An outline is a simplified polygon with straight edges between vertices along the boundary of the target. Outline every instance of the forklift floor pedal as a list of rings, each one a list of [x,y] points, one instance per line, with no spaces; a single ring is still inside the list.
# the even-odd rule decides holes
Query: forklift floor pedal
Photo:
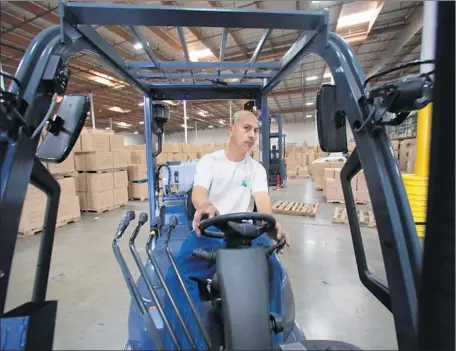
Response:
[[[372,211],[368,210],[364,210],[358,209],[357,211],[357,215],[360,226],[368,227],[371,228],[375,228],[376,226],[375,218]],[[336,207],[334,211],[334,216],[333,214],[332,222],[338,224],[348,224],[348,218],[346,208]]]
[[[277,201],[273,206],[273,212],[276,213],[292,215],[298,216],[302,216],[315,217],[317,213],[319,207],[319,203],[304,203],[293,201]]]

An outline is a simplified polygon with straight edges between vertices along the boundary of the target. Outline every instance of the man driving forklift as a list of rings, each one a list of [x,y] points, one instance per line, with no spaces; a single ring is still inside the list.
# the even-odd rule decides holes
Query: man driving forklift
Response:
[[[200,286],[209,281],[214,276],[215,267],[202,258],[196,257],[192,254],[195,249],[213,251],[223,246],[223,239],[214,239],[201,235],[200,226],[202,218],[238,212],[248,212],[252,196],[254,199],[257,211],[264,214],[273,215],[270,196],[269,196],[266,170],[260,163],[252,158],[249,154],[257,139],[259,124],[257,116],[249,111],[242,110],[234,114],[232,123],[229,127],[229,142],[226,150],[220,150],[203,156],[197,165],[191,199],[196,211],[193,218],[193,231],[187,236],[176,259],[176,263],[181,273],[186,287],[193,302],[198,310],[201,301]],[[274,231],[267,234],[275,240],[284,240],[287,246],[290,246],[290,236],[277,221]],[[197,349],[204,349],[204,343],[194,320],[189,322],[191,333],[196,336]],[[193,317],[186,306],[180,306],[181,312],[187,322]],[[176,317],[168,303],[165,308],[167,314],[171,320]],[[167,278],[170,284],[176,284],[176,277],[172,275]],[[170,337],[165,337],[167,346],[172,347]],[[181,289],[170,289],[177,292]],[[178,328],[177,323],[172,323]]]

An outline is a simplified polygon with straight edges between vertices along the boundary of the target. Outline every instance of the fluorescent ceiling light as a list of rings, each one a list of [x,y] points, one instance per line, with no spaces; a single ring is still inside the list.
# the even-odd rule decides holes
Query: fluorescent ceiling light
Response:
[[[311,102],[306,102],[306,105],[309,106],[313,105],[315,103]]]
[[[201,58],[207,57],[212,55],[212,54],[211,50],[206,48],[206,49],[195,51],[190,52],[189,55],[191,61],[197,61]]]
[[[134,46],[135,49],[138,50],[142,49],[143,47],[141,43],[135,43]]]
[[[311,118],[312,116],[313,115],[309,114],[305,116],[308,118]]]
[[[131,126],[132,125],[125,122],[117,122],[117,125],[121,127],[127,128]]]
[[[134,134],[138,134],[140,132],[136,131],[135,130]]]
[[[108,130],[112,129],[109,127],[104,128],[107,130]]]
[[[203,117],[207,117],[211,114],[210,113],[204,110],[200,110],[199,109],[198,114]]]
[[[161,102],[171,105],[176,105],[178,104],[174,101],[170,100],[164,100]]]
[[[144,121],[140,121],[139,124],[144,124]]]
[[[207,127],[212,129],[213,127],[213,125],[210,125]]]
[[[187,124],[187,129],[193,129],[193,127],[188,125]],[[184,128],[185,128],[185,124],[181,124],[181,127]]]
[[[139,106],[144,106],[144,102],[142,102],[137,105]]]
[[[128,84],[124,83],[124,82],[113,77],[96,71],[90,70],[89,69],[88,73],[81,75],[88,79],[115,89],[119,89],[127,86]]]
[[[357,25],[364,23],[369,23],[372,19],[377,17],[379,12],[378,8],[374,8],[369,10],[350,14],[349,15],[341,16],[338,21],[337,25],[337,29],[354,26]]]
[[[319,78],[316,76],[310,76],[306,78],[306,81],[311,81],[316,80]]]
[[[121,108],[116,106],[113,106],[107,109],[114,112],[123,113],[127,113],[132,111],[130,110],[125,110]]]

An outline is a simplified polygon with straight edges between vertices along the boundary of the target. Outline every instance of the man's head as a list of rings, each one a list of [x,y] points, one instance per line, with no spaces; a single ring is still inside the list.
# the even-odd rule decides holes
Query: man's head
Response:
[[[235,113],[233,117],[233,123],[229,126],[229,130],[230,144],[231,144],[240,150],[247,152],[250,151],[255,144],[258,135],[259,123],[257,118],[255,114],[249,111],[242,110]]]

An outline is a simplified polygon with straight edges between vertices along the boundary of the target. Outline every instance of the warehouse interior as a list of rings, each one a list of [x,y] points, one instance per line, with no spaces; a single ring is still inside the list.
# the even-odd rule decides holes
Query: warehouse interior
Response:
[[[45,165],[60,183],[61,193],[46,299],[59,301],[53,349],[121,350],[129,348],[129,316],[132,300],[112,248],[112,240],[126,211],[149,212],[150,202],[144,97],[138,90],[93,55],[81,52],[69,61],[71,76],[66,94],[88,94],[91,103],[90,112],[75,146],[63,163]],[[335,83],[330,70],[323,58],[313,55],[304,58],[267,97],[268,116],[278,116],[284,138],[283,151],[287,179],[277,176],[277,183],[269,187],[275,217],[291,235],[292,245],[278,256],[289,277],[293,291],[296,320],[308,338],[341,340],[367,350],[398,350],[394,316],[364,287],[359,277],[339,173],[347,160],[345,153],[330,153],[322,150],[317,130],[316,107],[317,94],[322,85]],[[164,7],[203,8],[209,10],[232,9],[266,11],[328,11],[328,30],[339,34],[351,47],[364,73],[368,76],[410,61],[428,59],[432,53],[436,22],[434,1],[368,1],[241,0],[237,1],[99,1],[105,3]],[[221,56],[220,41],[226,37],[222,60],[228,63],[252,60],[259,64],[279,63],[302,34],[299,30],[275,29],[266,35],[262,29],[193,27],[141,27],[141,36],[149,47],[144,47],[129,26],[109,25],[93,25],[94,30],[132,65],[150,60],[150,52],[162,61],[218,62]],[[235,113],[244,109],[248,99],[162,100],[169,110],[169,120],[164,126],[162,153],[156,157],[156,166],[167,163],[197,165],[201,157],[227,147],[229,126]],[[12,75],[16,72],[31,41],[44,29],[60,24],[59,1],[1,1],[1,44],[0,69]],[[22,211],[5,309],[9,310],[29,300],[32,293],[45,212],[45,195],[30,184]],[[386,127],[397,166],[406,184],[411,177],[427,178],[430,140],[430,109],[413,111],[404,124]],[[369,270],[383,282],[387,282],[381,247],[367,184],[362,171],[351,181]],[[170,84],[179,83],[180,71],[136,70],[145,82],[156,83],[168,80]],[[371,86],[375,87],[411,74],[423,72],[423,66],[414,65],[372,81]],[[262,81],[261,75],[218,68],[218,73],[231,74],[227,84],[245,81],[257,83]],[[140,275],[124,237],[121,249],[136,281]],[[262,162],[265,153],[260,135],[250,154],[253,159]],[[347,123],[348,153],[352,153],[356,146],[352,130]],[[143,227],[136,241],[144,243],[150,232]],[[270,133],[279,133],[279,122],[274,118],[270,123]],[[165,174],[162,169],[158,196],[162,199]],[[416,230],[421,241],[424,237],[424,225],[417,225]],[[139,255],[146,257],[146,248],[138,244]],[[414,213],[415,222],[425,222],[420,213]],[[10,84],[9,78],[1,77],[2,88]],[[264,45],[258,54],[256,45],[264,38]],[[216,69],[210,81],[218,80]],[[193,71],[185,81],[193,79]]]

